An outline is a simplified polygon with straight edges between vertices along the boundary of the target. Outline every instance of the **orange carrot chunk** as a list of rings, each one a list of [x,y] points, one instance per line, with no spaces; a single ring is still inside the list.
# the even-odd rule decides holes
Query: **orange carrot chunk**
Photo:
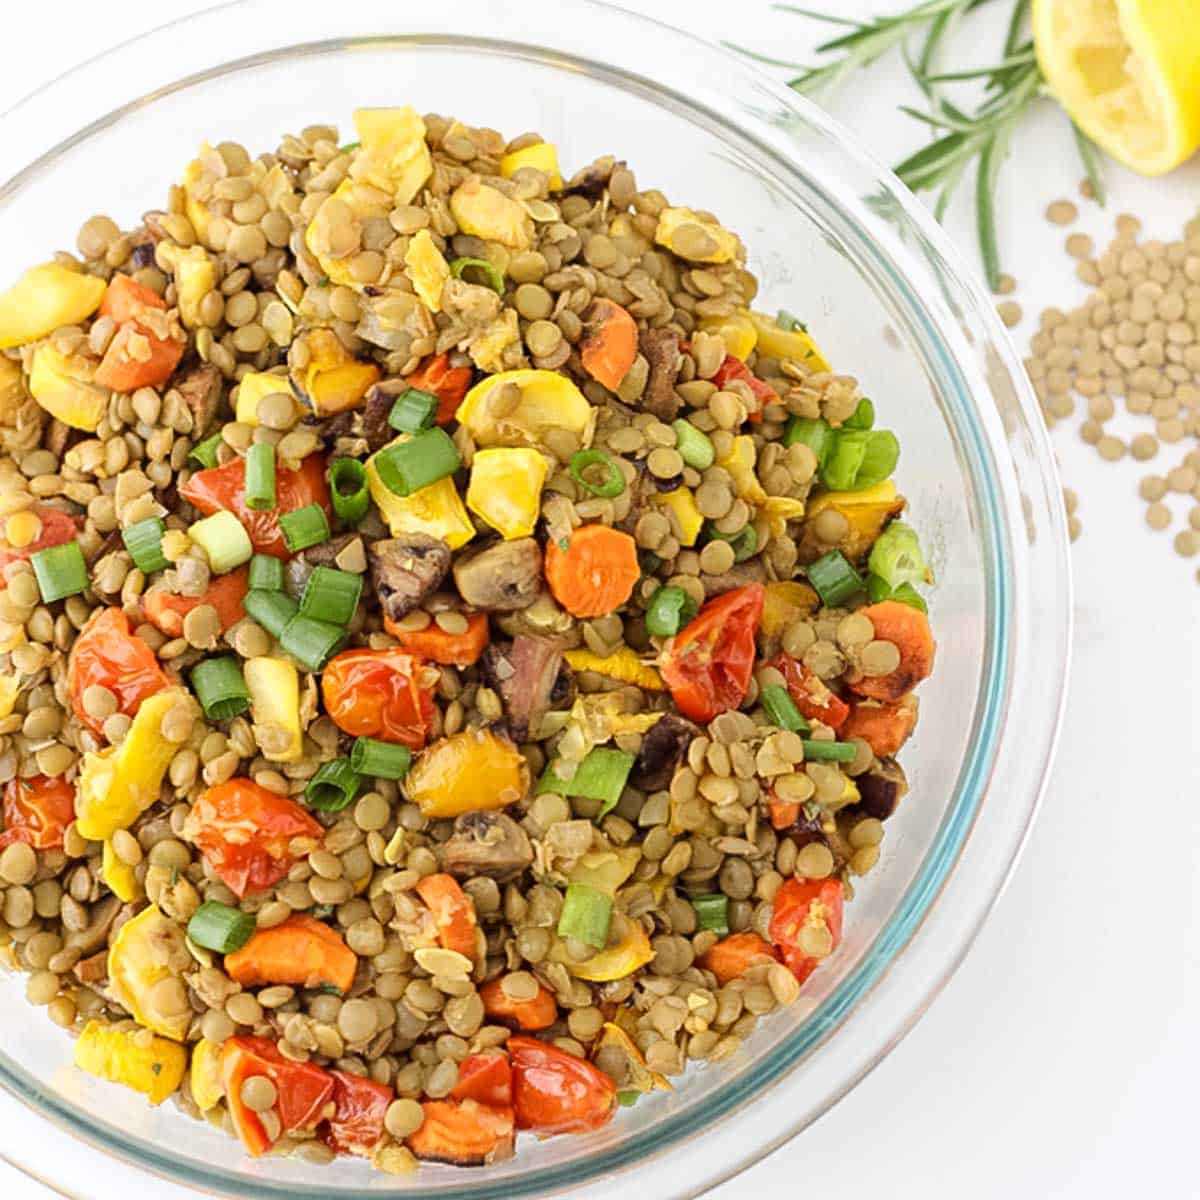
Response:
[[[850,685],[857,694],[893,704],[908,694],[932,672],[935,644],[927,616],[918,610],[898,601],[886,601],[860,609],[861,614],[871,619],[876,639],[893,643],[900,652],[900,664],[893,672],[882,676],[865,677]]]
[[[866,741],[877,757],[895,756],[908,738],[916,724],[917,708],[913,698],[907,698],[898,705],[861,703],[854,706],[839,735],[842,740],[849,740],[856,737]]]
[[[604,525],[592,524],[578,527],[571,533],[565,548],[556,541],[547,543],[544,561],[545,575],[555,599],[573,616],[584,618],[604,616],[614,611],[628,600],[640,576],[636,543],[630,535]]]
[[[118,325],[135,319],[148,308],[163,310],[167,308],[165,301],[154,291],[125,274],[116,274],[106,290],[98,312],[99,317],[109,317]]]
[[[224,958],[225,972],[236,982],[244,986],[267,984],[287,984],[309,988],[330,985],[345,993],[353,983],[357,966],[357,956],[332,928],[307,915],[296,914],[275,927],[256,931],[242,948]]]
[[[583,368],[596,380],[611,391],[615,392],[635,361],[638,350],[637,326],[633,318],[622,306],[609,299],[599,298],[592,302],[584,314],[584,333],[580,353]]]
[[[486,1015],[500,1023],[516,1027],[527,1032],[539,1031],[552,1025],[557,1018],[557,1005],[553,994],[540,983],[535,998],[525,1001],[512,1000],[504,991],[501,979],[494,979],[478,990]]]
[[[744,932],[730,935],[713,945],[699,960],[699,965],[713,973],[720,984],[724,985],[739,977],[750,967],[763,962],[780,960],[776,949],[756,933]]]
[[[472,1099],[427,1101],[422,1104],[424,1119],[422,1126],[408,1138],[408,1147],[420,1159],[463,1166],[477,1166],[502,1161],[512,1156],[514,1140],[514,1117],[512,1107],[500,1108],[481,1105]]]
[[[489,641],[488,616],[484,613],[475,613],[467,617],[468,626],[465,632],[456,634],[448,633],[433,622],[421,630],[406,630],[398,623],[384,616],[384,629],[406,649],[428,660],[442,664],[464,667],[472,665],[480,658]]]
[[[437,929],[439,941],[443,948],[457,952],[474,961],[476,950],[476,917],[473,903],[453,877],[443,872],[423,877],[415,886],[415,890],[432,912]]]
[[[243,566],[233,571],[214,578],[206,591],[199,596],[183,596],[163,590],[153,590],[143,597],[143,607],[147,620],[169,637],[177,637],[182,634],[184,618],[193,610],[202,605],[211,605],[216,611],[222,633],[246,615],[242,604],[248,588],[248,566]]]
[[[172,374],[183,355],[186,343],[180,339],[158,337],[137,321],[131,321],[121,325],[108,347],[95,375],[95,382],[116,392],[129,393],[143,387],[153,387],[165,382]]]

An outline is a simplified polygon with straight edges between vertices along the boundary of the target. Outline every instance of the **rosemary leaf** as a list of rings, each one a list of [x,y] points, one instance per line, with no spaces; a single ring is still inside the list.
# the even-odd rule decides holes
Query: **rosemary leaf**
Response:
[[[1075,122],[1071,120],[1071,126],[1079,156],[1085,172],[1086,177],[1091,184],[1096,202],[1102,207],[1106,204],[1106,191],[1095,144],[1079,127]]]

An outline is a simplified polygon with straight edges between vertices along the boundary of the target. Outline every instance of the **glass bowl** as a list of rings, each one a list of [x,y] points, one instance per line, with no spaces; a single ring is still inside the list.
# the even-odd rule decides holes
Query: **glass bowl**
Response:
[[[515,1160],[480,1171],[431,1166],[408,1178],[385,1177],[350,1159],[324,1169],[287,1159],[250,1160],[223,1134],[72,1069],[70,1040],[25,1004],[19,978],[0,979],[9,1032],[0,1056],[0,1083],[55,1123],[144,1168],[211,1192],[269,1197],[370,1197],[384,1192],[498,1200],[570,1190],[577,1197],[610,1196],[615,1176],[636,1169],[639,1191],[659,1197],[692,1195],[741,1169],[805,1127],[859,1081],[921,1015],[961,960],[1010,873],[1046,780],[1065,692],[1071,607],[1064,520],[1051,452],[1020,366],[985,294],[923,209],[826,115],[733,56],[652,21],[587,0],[447,0],[431,6],[367,0],[339,6],[244,0],[162,28],[74,70],[0,118],[0,141],[21,169],[0,187],[0,279],[70,243],[82,220],[101,211],[127,224],[160,202],[202,140],[236,139],[256,152],[310,123],[333,121],[348,129],[354,106],[409,103],[513,134],[535,128],[557,144],[567,170],[613,152],[677,202],[712,209],[744,237],[764,308],[786,307],[802,316],[838,369],[856,375],[904,446],[897,478],[933,558],[932,618],[939,643],[937,672],[921,691],[921,727],[903,756],[913,791],[889,826],[881,865],[857,888],[842,947],[807,984],[799,1004],[766,1020],[730,1062],[691,1069],[674,1090],[644,1099],[599,1133],[521,1143]],[[106,113],[80,128],[80,114]]]

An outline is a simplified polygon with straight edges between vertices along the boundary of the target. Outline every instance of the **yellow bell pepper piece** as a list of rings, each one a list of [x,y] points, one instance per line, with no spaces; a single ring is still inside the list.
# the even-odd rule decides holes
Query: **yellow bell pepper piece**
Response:
[[[457,411],[456,418],[471,434],[477,444],[483,446],[538,445],[550,429],[566,429],[577,437],[582,448],[590,447],[597,413],[573,382],[557,372],[532,368],[501,372],[483,380],[468,391]],[[509,384],[514,386],[521,392],[516,406],[509,411],[493,412],[489,402],[494,391]]]
[[[392,108],[365,108],[354,111],[354,121],[361,145],[351,168],[351,176],[389,193],[396,205],[407,205],[413,200],[432,174],[433,165],[426,139],[426,127],[424,121],[410,105]]]
[[[533,223],[523,206],[496,188],[473,176],[458,186],[450,195],[449,206],[461,232],[490,241],[496,241],[512,249],[526,249],[532,244]]]
[[[797,544],[801,560],[809,563],[830,547],[815,535],[815,518],[828,509],[837,510],[846,520],[848,528],[836,547],[854,563],[866,555],[887,524],[904,510],[907,501],[898,494],[893,481],[886,482],[858,492],[828,492],[820,494],[809,501]]]
[[[729,262],[735,258],[738,247],[738,238],[717,223],[702,218],[688,207],[667,207],[660,212],[654,240],[687,261],[717,264]]]
[[[95,312],[103,299],[107,286],[103,279],[73,271],[57,263],[47,263],[28,269],[14,285],[0,295],[0,349],[13,347],[37,340],[64,326],[80,324]]]
[[[556,146],[552,143],[540,142],[506,154],[500,159],[499,168],[502,178],[511,178],[519,169],[527,167],[534,168],[548,175],[551,190],[560,190],[564,184],[560,171]]]
[[[787,522],[802,517],[805,512],[805,502],[789,497],[769,496],[759,507],[760,514],[765,517],[772,537],[783,537],[787,531]]]
[[[699,327],[702,331],[720,334],[724,340],[726,352],[744,362],[754,350],[758,341],[758,331],[746,312],[737,312],[724,316],[712,316],[704,318],[699,322]]]
[[[259,404],[264,397],[275,394],[291,394],[290,382],[286,376],[262,372],[253,372],[244,376],[238,384],[235,410],[236,420],[240,423],[256,426],[258,422],[257,410]]]
[[[672,511],[677,517],[680,528],[679,540],[682,546],[690,547],[695,545],[704,523],[704,519],[697,506],[693,493],[685,485],[670,492],[659,493],[654,496],[655,503]]]
[[[449,266],[427,229],[422,229],[413,236],[405,252],[405,265],[416,294],[430,311],[436,313],[441,311],[441,301],[442,289],[451,276]]]
[[[641,859],[640,851],[635,847],[622,847],[617,849],[590,851],[583,855],[567,875],[568,882],[584,884],[612,897],[633,873]]]
[[[159,1105],[177,1090],[182,1082],[187,1064],[187,1054],[183,1047],[171,1041],[157,1037],[145,1039],[138,1031],[118,1029],[96,1020],[88,1021],[75,1046],[75,1063],[78,1068],[105,1080],[124,1085],[147,1096],[151,1105]]]
[[[561,961],[572,976],[591,982],[606,982],[624,978],[652,960],[655,956],[647,933],[638,921],[628,920],[626,933],[617,944],[603,949],[586,961],[579,963],[570,961],[558,945],[551,954],[552,961]]]
[[[165,916],[155,905],[151,905],[121,927],[108,953],[109,985],[114,996],[139,1024],[164,1037],[179,1041],[186,1037],[192,1014],[187,1008],[178,1012],[163,1012],[156,1002],[155,987],[171,977],[181,978],[184,970],[191,967],[193,961],[187,948],[184,927]]]
[[[786,330],[781,328],[774,317],[750,310],[746,314],[757,331],[757,348],[760,354],[775,359],[790,359],[808,366],[815,372],[829,372],[832,368],[810,335],[805,329]]]
[[[199,240],[207,245],[209,227],[211,223],[211,213],[201,197],[201,192],[205,190],[205,172],[204,157],[217,153],[210,144],[206,142],[202,144],[199,157],[188,164],[183,176],[182,185],[184,196],[184,212],[191,223]]]
[[[111,840],[104,840],[102,852],[102,877],[105,884],[116,897],[127,904],[137,899],[140,893],[137,883],[135,869],[118,857],[113,849]]]
[[[371,496],[393,535],[398,536],[404,533],[424,533],[446,541],[452,550],[460,548],[475,536],[475,528],[457,491],[452,477],[448,476],[406,497],[399,496],[384,485],[376,472],[373,455],[365,464]],[[391,445],[407,440],[409,435],[400,435]]]
[[[15,672],[0,673],[0,719],[10,716],[14,709],[16,700],[19,694],[21,683],[21,677]]]
[[[717,459],[717,465],[725,469],[733,479],[735,490],[739,497],[757,508],[766,502],[768,496],[755,475],[756,455],[753,439],[748,435],[739,435],[733,439],[729,452],[723,457]]]
[[[628,1033],[614,1022],[605,1022],[592,1054],[592,1060],[596,1061],[602,1051],[618,1050],[628,1062],[628,1070],[625,1078],[621,1081],[622,1089],[645,1093],[655,1090],[673,1090],[673,1085],[662,1075],[649,1069],[642,1054]]]
[[[181,322],[188,330],[200,327],[199,306],[204,297],[216,288],[217,282],[215,263],[202,246],[195,245],[176,251],[174,267],[178,304]]]
[[[29,390],[39,405],[53,417],[74,428],[94,432],[107,411],[111,395],[110,391],[92,382],[96,366],[79,359],[70,360],[45,342],[34,351],[30,373]]]
[[[410,801],[417,803],[424,817],[445,818],[480,809],[499,809],[524,798],[529,789],[530,775],[525,758],[511,741],[484,729],[471,729],[436,741],[421,752],[405,780],[405,791]]]
[[[359,407],[368,391],[380,378],[380,368],[373,363],[360,361],[351,355],[336,334],[327,329],[316,329],[309,334],[307,341],[310,357],[308,364],[303,373],[302,386],[316,416],[327,416]]]
[[[528,448],[491,448],[477,451],[473,459],[466,497],[466,506],[507,540],[532,536],[539,516],[542,491],[548,468],[546,459],[539,451]]]
[[[288,732],[290,740],[284,749],[272,752],[263,750],[263,756],[270,761],[287,763],[299,761],[303,755],[303,733],[300,715],[300,688],[298,670],[289,658],[262,656],[249,659],[244,663],[243,674],[251,699],[251,711],[254,724],[260,726],[272,725]]]
[[[192,1098],[203,1113],[215,1107],[224,1097],[225,1092],[221,1068],[222,1045],[202,1037],[193,1047],[189,1075],[189,1086]]]
[[[898,495],[895,483],[890,479],[872,487],[858,491],[846,492],[833,491],[820,493],[809,501],[807,507],[807,514],[810,520],[829,508],[845,509],[860,506],[889,505],[897,499]]]
[[[124,739],[119,746],[85,754],[78,778],[76,805],[76,828],[83,837],[97,841],[107,840],[116,830],[130,826],[145,809],[158,800],[164,775],[179,746],[163,737],[161,727],[163,716],[178,703],[195,703],[183,688],[172,687],[150,696],[142,702]]]
[[[771,636],[778,635],[791,625],[814,614],[821,605],[816,591],[807,584],[796,581],[781,581],[766,584],[763,612],[759,625],[764,634]]]
[[[641,660],[637,652],[627,646],[622,646],[612,654],[602,657],[586,649],[565,650],[564,657],[573,670],[595,672],[624,683],[635,685],[649,691],[665,691],[666,687],[657,669]]]

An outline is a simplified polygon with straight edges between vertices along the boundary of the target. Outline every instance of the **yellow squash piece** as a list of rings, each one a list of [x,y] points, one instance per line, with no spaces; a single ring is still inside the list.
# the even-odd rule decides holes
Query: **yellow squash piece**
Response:
[[[654,497],[655,503],[672,511],[678,519],[680,529],[679,542],[686,547],[694,546],[703,526],[704,519],[698,508],[692,491],[684,485],[672,491],[665,493],[657,493]]]
[[[717,459],[717,465],[725,469],[733,480],[735,489],[739,497],[755,507],[763,505],[768,498],[755,473],[757,455],[752,437],[748,435],[739,435],[733,439],[729,452],[724,456]]]
[[[24,374],[19,363],[7,358],[0,357],[0,425],[12,426],[16,424],[20,412],[28,400],[28,394],[25,384]]]
[[[392,207],[388,189],[374,186],[369,182],[347,178],[321,204],[305,232],[305,246],[316,258],[331,283],[362,291],[364,285],[356,280],[350,269],[350,257],[338,257],[334,255],[328,241],[330,230],[343,224],[346,219],[359,222],[369,218],[386,218]]]
[[[702,331],[721,334],[727,353],[744,362],[754,350],[758,341],[758,332],[748,313],[742,311],[723,316],[712,316],[704,318],[699,322],[699,327]]]
[[[184,689],[175,686],[150,696],[142,702],[124,739],[119,746],[85,754],[78,779],[76,802],[76,828],[83,837],[97,841],[107,840],[117,829],[128,828],[141,813],[158,799],[164,775],[179,745],[167,740],[161,733],[162,718],[178,703],[195,703]]]
[[[354,358],[331,329],[315,329],[309,335],[307,341],[310,357],[302,376],[302,387],[316,415],[322,417],[357,408],[362,404],[367,392],[380,379],[380,368],[373,363],[360,361]]]
[[[388,489],[379,477],[372,456],[365,463],[371,496],[394,537],[407,533],[424,533],[443,540],[453,549],[458,549],[472,539],[476,532],[450,475],[406,497],[400,496]],[[395,445],[408,439],[409,435],[402,435],[389,445]]]
[[[639,922],[626,919],[626,933],[619,942],[600,951],[584,963],[571,962],[558,944],[550,957],[555,961],[562,961],[571,975],[589,982],[608,982],[626,977],[655,958],[647,933]]]
[[[907,501],[897,494],[895,484],[889,480],[870,488],[854,492],[826,492],[810,499],[797,542],[799,560],[803,563],[811,562],[832,547],[816,536],[815,520],[823,512],[831,509],[840,513],[847,521],[847,529],[836,546],[852,562],[861,561],[887,524],[904,510]]]
[[[192,1015],[186,1004],[182,1011],[164,1011],[159,1000],[158,985],[169,979],[182,980],[183,972],[193,967],[193,960],[186,946],[186,936],[183,926],[167,917],[153,904],[122,926],[108,953],[109,986],[115,999],[143,1026],[162,1036],[178,1041],[185,1039]]]
[[[655,232],[655,241],[687,261],[717,264],[729,262],[735,258],[739,245],[737,237],[717,223],[700,217],[695,211],[685,207],[667,207],[661,211]]]
[[[617,849],[588,851],[567,874],[568,882],[587,885],[613,898],[617,891],[631,876],[641,860],[641,852],[635,847],[622,847]]]
[[[602,657],[585,648],[564,651],[564,658],[574,671],[591,671],[622,682],[635,685],[649,691],[665,691],[666,687],[658,671],[652,666],[642,661],[637,652],[627,646],[622,646],[612,654]]]
[[[436,313],[441,311],[442,289],[451,276],[450,268],[427,229],[421,229],[411,239],[405,253],[405,265],[416,294],[430,311]]]
[[[820,608],[820,600],[815,590],[807,584],[797,581],[780,581],[766,584],[763,611],[759,628],[768,636],[779,636],[790,626],[813,615]]]
[[[1144,175],[1161,175],[1190,158],[1200,144],[1200,6],[1193,0],[1034,0],[1033,25],[1038,61],[1050,89],[1082,130],[1112,156]]]
[[[575,435],[583,449],[590,446],[595,426],[596,412],[573,382],[558,373],[546,370],[523,369],[503,372],[482,380],[468,391],[456,413],[457,421],[469,431],[477,444],[483,446],[539,446],[550,429],[564,429]],[[499,389],[511,385],[519,390],[519,398],[513,407],[507,399],[499,405],[494,403]]]
[[[511,741],[484,729],[472,729],[436,741],[421,752],[405,780],[405,792],[427,818],[449,818],[469,811],[502,808],[524,798],[529,789],[530,775],[525,758]]]
[[[221,1066],[222,1045],[202,1037],[193,1047],[189,1073],[189,1087],[192,1098],[203,1113],[215,1107],[225,1096]]]
[[[244,376],[238,384],[235,409],[237,422],[254,426],[258,424],[257,410],[259,404],[264,397],[275,394],[292,394],[288,378],[284,375],[273,374],[264,372],[253,372]]]
[[[15,672],[0,673],[0,719],[6,718],[12,714],[21,684],[21,677]]]
[[[208,233],[212,218],[211,213],[204,201],[212,185],[207,176],[206,161],[218,152],[206,141],[201,147],[199,156],[190,162],[184,172],[182,183],[184,198],[184,212],[191,223],[199,240],[208,246]]]
[[[96,365],[80,358],[68,359],[46,342],[34,350],[28,388],[40,407],[66,425],[93,433],[106,413],[111,397],[110,390],[93,383]]]
[[[467,507],[507,540],[532,536],[539,517],[542,491],[548,468],[545,456],[535,449],[498,447],[477,451],[473,459],[466,497]]]
[[[641,1052],[626,1031],[613,1022],[606,1022],[592,1052],[592,1058],[594,1062],[603,1055],[616,1052],[625,1060],[626,1070],[623,1078],[617,1078],[622,1091],[629,1090],[644,1094],[654,1090],[673,1090],[673,1085],[662,1075],[649,1069]]]
[[[407,205],[413,200],[432,174],[433,165],[426,139],[426,127],[424,121],[410,105],[392,108],[363,108],[355,111],[354,120],[361,144],[351,168],[352,176],[389,193],[396,205]]]
[[[795,498],[778,496],[769,496],[759,505],[759,512],[766,520],[772,537],[783,537],[787,531],[787,522],[802,517],[805,512],[805,502]]]
[[[187,1065],[187,1054],[184,1048],[172,1041],[156,1037],[146,1039],[139,1031],[119,1029],[96,1020],[88,1021],[75,1046],[75,1065],[88,1073],[111,1082],[122,1084],[146,1096],[152,1105],[160,1104],[175,1092],[182,1082]]]
[[[215,262],[201,245],[195,245],[175,252],[174,265],[178,307],[182,324],[188,329],[195,330],[201,325],[199,310],[200,303],[207,294],[216,288],[217,280]]]
[[[285,748],[271,752],[263,750],[263,756],[270,761],[288,763],[299,761],[303,755],[303,733],[300,715],[300,688],[298,671],[289,658],[262,656],[249,659],[244,664],[244,679],[251,698],[251,711],[254,724],[258,726],[271,725],[287,731],[290,740]]]
[[[747,312],[748,316],[757,333],[757,349],[760,355],[779,360],[790,359],[808,366],[813,372],[824,373],[832,369],[812,338],[805,329],[786,330],[780,327],[774,317],[758,312]]]
[[[63,326],[80,324],[93,314],[100,305],[107,287],[103,279],[73,271],[57,263],[47,263],[28,269],[14,285],[0,295],[0,350],[36,341]]]
[[[551,190],[560,190],[563,185],[558,159],[557,148],[553,143],[539,142],[509,153],[502,157],[499,164],[500,173],[503,178],[510,178],[521,168],[533,168],[548,175]]]
[[[519,366],[524,360],[520,344],[520,329],[516,311],[511,308],[505,308],[498,317],[491,321],[482,333],[470,342],[467,349],[475,365],[482,371],[495,375]]]
[[[497,188],[473,177],[460,184],[451,194],[449,200],[450,210],[461,232],[490,241],[495,241],[512,249],[526,249],[532,244],[533,224],[524,207],[517,201],[507,196]]]
[[[102,875],[104,883],[117,898],[126,903],[130,903],[137,899],[140,893],[134,868],[122,860],[114,851],[111,840],[104,840],[102,852]]]

